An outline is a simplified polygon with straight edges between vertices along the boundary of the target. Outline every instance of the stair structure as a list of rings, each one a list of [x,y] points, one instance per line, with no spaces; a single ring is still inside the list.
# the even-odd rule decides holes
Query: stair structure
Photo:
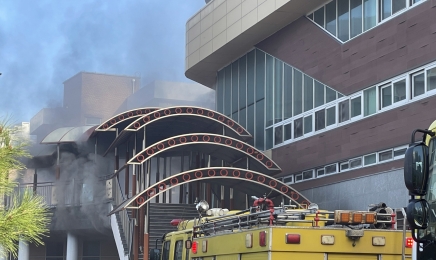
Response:
[[[149,247],[150,251],[156,247],[156,241],[158,238],[157,245],[160,249],[162,244],[161,242],[162,236],[167,233],[176,230],[176,227],[170,225],[170,222],[174,219],[184,219],[182,220],[197,218],[198,214],[193,204],[172,204],[154,203],[150,203],[150,215],[149,238]]]

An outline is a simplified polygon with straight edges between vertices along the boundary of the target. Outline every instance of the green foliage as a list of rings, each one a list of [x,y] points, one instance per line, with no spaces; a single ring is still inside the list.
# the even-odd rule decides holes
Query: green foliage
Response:
[[[26,143],[20,134],[20,129],[9,126],[7,120],[0,123],[0,246],[0,256],[10,253],[17,257],[18,244],[20,240],[30,243],[42,244],[42,237],[48,233],[48,226],[50,218],[48,207],[43,203],[43,198],[34,194],[32,190],[28,189],[14,192],[14,188],[19,184],[11,180],[10,174],[25,169],[25,165],[19,160],[30,156],[26,149]],[[8,200],[4,198],[13,198]],[[11,202],[5,204],[5,201]]]

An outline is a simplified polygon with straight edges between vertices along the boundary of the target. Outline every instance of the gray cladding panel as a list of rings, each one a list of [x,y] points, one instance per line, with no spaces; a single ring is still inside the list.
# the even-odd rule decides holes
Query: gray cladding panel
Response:
[[[301,191],[303,195],[313,202],[318,204],[321,209],[333,210],[338,209],[361,210],[366,210],[369,204],[374,204],[384,202],[391,208],[398,208],[407,206],[409,196],[407,190],[404,185],[403,176],[403,169],[397,169],[391,171],[364,177],[318,187]]]

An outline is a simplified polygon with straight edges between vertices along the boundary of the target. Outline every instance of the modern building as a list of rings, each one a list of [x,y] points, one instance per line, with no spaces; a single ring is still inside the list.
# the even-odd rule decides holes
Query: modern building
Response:
[[[113,130],[98,134],[93,131],[105,121],[114,118],[120,119],[118,114],[134,109],[141,111],[141,107],[151,107],[187,105],[194,107],[205,106],[214,107],[214,91],[196,83],[154,82],[141,88],[140,78],[132,76],[112,75],[96,73],[81,72],[64,82],[63,106],[56,108],[44,108],[33,117],[29,123],[22,123],[22,135],[35,135],[37,142],[30,149],[32,157],[27,163],[27,169],[19,179],[20,183],[17,190],[30,189],[42,196],[52,212],[49,238],[44,238],[45,246],[20,243],[18,260],[68,259],[101,260],[129,259],[132,247],[132,229],[134,221],[128,215],[108,217],[111,208],[118,205],[118,199],[131,197],[134,189],[122,179],[123,190],[117,180],[115,183],[110,177],[116,168],[115,158],[119,158],[118,164],[125,164],[126,158],[125,149],[133,155],[129,139],[122,143],[123,154],[116,157],[114,151],[106,152],[115,137]],[[162,168],[156,170],[165,176],[180,170],[176,167],[190,168],[188,162],[184,167],[182,161],[193,157],[188,156],[162,158]],[[161,202],[186,203],[186,196],[175,191],[180,197],[166,195],[156,201]],[[175,206],[173,211],[180,212],[184,208]],[[133,169],[128,176],[133,179]],[[189,210],[185,210],[186,216],[189,216]],[[11,202],[5,200],[6,205]]]
[[[256,148],[272,153],[272,158],[284,170],[278,176],[325,209],[365,209],[369,204],[383,202],[394,208],[407,206],[408,194],[403,182],[403,158],[413,130],[417,128],[426,129],[435,118],[436,97],[436,2],[431,0],[212,0],[186,22],[186,52],[185,73],[187,77],[216,91],[216,109],[244,126],[254,137],[253,144]]]

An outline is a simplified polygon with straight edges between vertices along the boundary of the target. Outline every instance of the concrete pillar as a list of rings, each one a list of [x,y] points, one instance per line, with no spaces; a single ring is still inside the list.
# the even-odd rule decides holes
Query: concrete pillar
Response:
[[[29,260],[29,245],[28,243],[21,240],[19,242],[18,256],[18,260]]]
[[[0,244],[0,260],[7,260],[8,256],[7,258],[7,253],[2,251],[4,250],[2,246]],[[1,254],[6,254],[4,256]]]
[[[70,233],[68,233],[67,236],[67,247],[66,256],[66,260],[78,260],[78,237]]]

